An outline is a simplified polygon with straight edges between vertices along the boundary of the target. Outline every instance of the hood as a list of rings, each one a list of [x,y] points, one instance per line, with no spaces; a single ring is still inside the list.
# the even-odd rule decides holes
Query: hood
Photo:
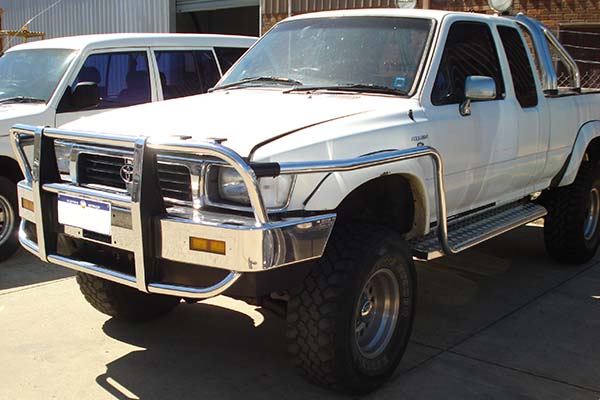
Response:
[[[21,123],[25,123],[33,125],[45,125],[54,124],[54,120],[48,121],[45,113],[48,108],[46,104],[30,103],[0,103],[0,137],[8,135],[10,129],[14,124]]]
[[[342,94],[320,93],[284,93],[280,90],[262,89],[240,89],[206,94],[124,108],[84,118],[65,124],[61,128],[70,130],[134,136],[191,136],[197,140],[212,138],[226,139],[223,144],[246,157],[256,145],[303,129],[342,119],[354,115],[367,113],[397,104],[401,98],[386,96],[362,95],[347,93]]]

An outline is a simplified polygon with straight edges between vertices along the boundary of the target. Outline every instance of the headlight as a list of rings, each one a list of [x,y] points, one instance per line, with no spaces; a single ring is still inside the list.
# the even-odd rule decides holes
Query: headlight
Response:
[[[249,196],[242,178],[240,174],[234,168],[221,167],[219,170],[218,189],[220,198],[226,200],[246,205],[250,204]]]
[[[56,156],[58,169],[62,179],[65,180],[69,180],[70,170],[70,160],[72,145],[67,143],[56,141],[55,144],[55,154]]]
[[[250,206],[250,202],[247,190],[242,178],[238,172],[233,168],[229,167],[219,167],[217,184],[218,188],[219,199],[210,198],[211,202],[216,203],[224,201],[229,203],[233,203],[248,207]],[[282,175],[277,177],[264,177],[258,179],[259,188],[266,208],[282,208],[287,204],[293,181],[293,176],[289,175]]]

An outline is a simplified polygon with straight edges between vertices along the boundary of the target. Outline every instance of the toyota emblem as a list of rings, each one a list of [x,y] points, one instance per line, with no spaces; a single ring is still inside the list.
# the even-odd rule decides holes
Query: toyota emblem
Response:
[[[126,163],[120,169],[120,176],[123,181],[127,184],[129,184],[133,182],[134,167],[132,164]]]

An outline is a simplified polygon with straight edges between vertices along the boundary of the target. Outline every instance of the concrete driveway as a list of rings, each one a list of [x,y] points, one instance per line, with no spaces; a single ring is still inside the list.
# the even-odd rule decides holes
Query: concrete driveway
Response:
[[[313,387],[295,375],[286,358],[283,321],[269,312],[232,299],[221,297],[193,305],[183,304],[167,317],[149,324],[127,325],[108,318],[92,309],[83,299],[70,270],[41,264],[22,250],[17,257],[0,265],[0,399],[280,399],[348,398]],[[416,325],[407,354],[392,381],[366,399],[470,399],[475,398],[600,399],[600,258],[582,267],[559,266],[545,255],[540,226],[530,225],[454,257],[418,265],[420,293]]]

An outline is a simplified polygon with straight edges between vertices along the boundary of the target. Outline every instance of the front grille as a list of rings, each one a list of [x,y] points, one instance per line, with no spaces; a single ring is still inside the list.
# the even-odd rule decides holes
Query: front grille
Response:
[[[127,163],[127,159],[122,157],[83,153],[78,157],[78,172],[77,179],[80,184],[97,184],[120,189],[127,189],[126,183],[121,176],[121,168]],[[192,201],[191,182],[191,177],[190,170],[184,165],[158,161],[158,172],[159,184],[164,198],[190,202]]]
[[[117,157],[84,153],[79,155],[78,162],[78,167],[77,178],[79,183],[84,184],[98,184],[121,189],[126,189],[126,182],[121,178],[120,173],[122,166],[126,163],[126,159],[122,157]]]
[[[173,199],[184,201],[192,201],[191,186],[191,178],[189,169],[183,165],[158,162],[158,172],[159,182],[162,192],[164,198]]]

